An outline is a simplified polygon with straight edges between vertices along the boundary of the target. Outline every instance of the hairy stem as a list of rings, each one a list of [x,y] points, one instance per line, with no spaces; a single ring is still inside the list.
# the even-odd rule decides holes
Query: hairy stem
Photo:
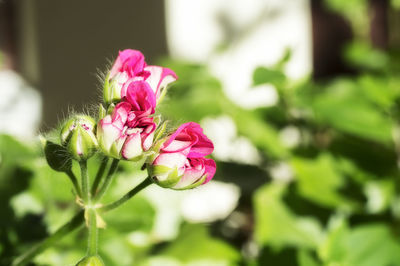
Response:
[[[100,167],[97,173],[91,189],[91,194],[94,195],[96,194],[98,186],[99,186],[100,182],[101,181],[103,176],[109,159],[107,158],[109,157],[104,157],[101,162],[101,163]]]
[[[87,166],[87,162],[86,160],[82,160],[78,163],[80,164],[81,172],[82,193],[82,197],[86,205],[90,200],[89,181],[89,179]]]
[[[68,170],[70,171],[65,172],[71,181],[75,189],[76,193],[79,197],[82,197],[82,193],[77,179],[73,172],[71,171],[73,170]]]
[[[15,266],[22,266],[27,264],[30,260],[43,251],[58,241],[63,237],[74,230],[81,226],[85,222],[84,215],[84,210],[82,210],[72,218],[71,221],[66,224],[59,229],[51,236],[46,239],[42,242],[36,245],[31,249],[17,258],[12,265]],[[125,202],[134,196],[152,183],[149,177],[144,180],[144,181],[124,195],[122,198],[110,204],[104,206],[98,209],[99,213],[105,213],[114,209],[118,207]],[[96,242],[97,240],[97,233],[96,235]],[[93,247],[91,245],[91,250]],[[97,245],[95,248],[97,249]]]
[[[98,234],[97,222],[95,209],[91,208],[92,209],[88,209],[88,235],[88,248],[87,255],[89,256],[93,256],[97,254]]]
[[[104,182],[100,188],[98,192],[94,198],[94,202],[96,202],[100,200],[103,196],[107,190],[110,184],[117,169],[119,161],[118,159],[114,159],[106,176]]]

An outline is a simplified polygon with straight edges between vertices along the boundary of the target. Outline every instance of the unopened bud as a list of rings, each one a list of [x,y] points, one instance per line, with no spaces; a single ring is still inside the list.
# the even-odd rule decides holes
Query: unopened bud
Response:
[[[96,149],[98,145],[94,132],[95,126],[95,121],[91,117],[83,115],[77,115],[66,122],[63,127],[61,131],[61,142],[63,146],[67,149],[74,159],[78,160],[85,160],[92,156]]]

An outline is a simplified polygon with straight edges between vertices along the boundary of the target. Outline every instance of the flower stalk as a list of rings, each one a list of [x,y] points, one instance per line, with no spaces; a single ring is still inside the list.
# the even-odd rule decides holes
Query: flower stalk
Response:
[[[71,171],[73,170],[69,170],[65,172],[67,176],[68,176],[72,183],[75,189],[75,191],[77,195],[77,196],[82,197],[82,193],[77,179],[73,172]]]
[[[112,181],[114,174],[116,171],[118,167],[119,161],[118,159],[114,159],[106,176],[104,182],[97,193],[94,197],[94,202],[98,202],[103,196],[106,192]]]
[[[97,191],[97,189],[102,179],[106,168],[109,160],[108,157],[104,157],[101,162],[99,169],[97,173],[94,181],[92,185],[91,191],[91,195],[95,195]]]

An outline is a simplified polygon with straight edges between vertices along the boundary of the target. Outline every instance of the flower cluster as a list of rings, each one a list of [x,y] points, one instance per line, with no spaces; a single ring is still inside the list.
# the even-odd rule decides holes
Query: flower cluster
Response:
[[[213,143],[207,138],[199,124],[192,122],[182,124],[176,130],[166,131],[167,121],[162,121],[161,116],[156,114],[157,106],[166,94],[168,85],[178,79],[172,70],[159,66],[147,65],[143,54],[136,50],[127,49],[121,52],[105,78],[103,92],[103,101],[100,105],[99,116],[97,120],[88,115],[74,115],[64,123],[59,133],[59,143],[41,137],[46,159],[50,167],[59,172],[64,172],[71,180],[76,196],[76,202],[82,209],[74,218],[49,239],[60,237],[85,222],[88,229],[88,247],[86,256],[78,262],[76,266],[105,265],[98,253],[98,228],[105,228],[105,223],[101,215],[118,207],[146,187],[154,183],[162,187],[179,190],[194,188],[210,181],[216,172],[216,165],[213,159],[207,158],[214,150]],[[108,204],[100,203],[112,181],[120,160],[143,162],[143,169],[147,167],[148,177],[117,200]],[[47,240],[32,250],[17,258],[14,265],[23,265],[48,246]],[[97,174],[91,183],[88,159],[97,152],[101,152],[105,157],[98,166]],[[74,160],[80,164],[80,181],[75,175]],[[113,159],[108,168],[109,158]]]
[[[106,156],[121,160],[137,161],[145,159],[149,175],[153,181],[163,187],[177,189],[186,189],[195,187],[206,183],[213,178],[216,168],[215,162],[205,157],[211,154],[213,150],[213,144],[204,134],[202,128],[197,124],[192,122],[181,125],[176,131],[168,133],[163,136],[164,127],[159,116],[155,116],[157,105],[165,95],[167,86],[178,78],[172,70],[159,66],[147,65],[143,54],[136,50],[127,49],[121,52],[106,77],[103,93],[103,103],[100,108],[100,117],[95,131],[95,123],[90,117],[82,116],[75,117],[66,123],[61,134],[62,142],[70,151],[75,159],[79,160],[86,159],[93,154],[93,150],[99,148]]]

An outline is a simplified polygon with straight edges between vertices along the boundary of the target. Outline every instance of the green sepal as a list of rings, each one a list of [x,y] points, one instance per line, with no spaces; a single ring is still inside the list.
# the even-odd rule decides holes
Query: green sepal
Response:
[[[92,256],[83,258],[83,259],[76,264],[76,266],[103,266],[105,265],[100,257],[101,256],[95,255],[97,256]]]
[[[160,165],[154,165],[147,167],[149,175],[153,181],[154,182],[160,186],[166,188],[171,188],[177,184],[181,178],[181,177],[178,173],[177,168],[170,168],[166,166]],[[167,178],[164,180],[160,180],[160,179],[156,177],[160,175],[164,175],[167,174]]]
[[[110,73],[108,73],[105,79],[103,87],[103,100],[105,104],[109,104],[110,102],[111,88],[109,80]]]
[[[167,125],[169,121],[167,120],[163,122],[159,125],[158,126],[155,132],[154,138],[154,142],[155,142],[159,139],[161,138],[161,137],[164,133],[166,129]]]
[[[42,144],[46,160],[49,166],[54,170],[60,172],[67,172],[71,170],[72,165],[72,161],[70,156],[67,150],[62,146],[47,140],[44,137],[40,136],[40,140]]]
[[[121,100],[121,89],[116,86],[116,79],[115,81],[114,79],[110,81],[109,75],[110,76],[109,72],[108,75],[106,77],[103,88],[103,100],[106,105],[108,105],[117,102]]]
[[[197,187],[203,184],[206,179],[207,175],[202,176],[199,180],[198,180],[191,185],[185,187],[179,188],[172,187],[172,189],[177,190],[183,190],[192,189]]]
[[[154,155],[155,153],[154,151],[150,150],[146,151],[143,151],[141,154],[141,155],[134,157],[128,160],[128,161],[132,161],[135,162],[143,160],[143,159]]]
[[[115,105],[116,104],[112,103],[108,105],[107,110],[107,115],[111,114],[109,115],[111,115],[115,107]]]
[[[107,112],[103,105],[101,104],[100,103],[99,108],[98,119],[100,120],[104,118],[107,114]]]
[[[159,141],[154,141],[154,143],[151,149],[152,153],[147,158],[146,162],[150,164],[156,159],[159,154],[159,151],[164,142],[169,138],[167,137],[163,138],[158,140]]]
[[[160,104],[164,98],[167,92],[169,86],[168,85],[163,88],[157,101],[157,104]]]
[[[121,157],[119,153],[119,149],[118,151],[115,141],[111,146],[109,152],[105,155],[108,155],[116,159],[121,159]],[[103,150],[104,151],[105,151],[104,147]]]

